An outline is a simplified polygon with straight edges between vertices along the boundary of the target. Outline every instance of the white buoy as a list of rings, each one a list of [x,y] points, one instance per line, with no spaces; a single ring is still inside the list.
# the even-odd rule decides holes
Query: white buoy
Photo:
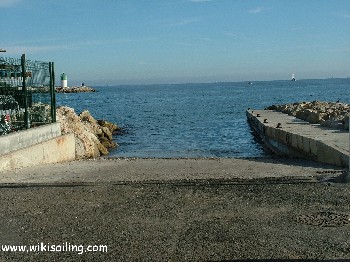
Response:
[[[67,88],[68,84],[67,86],[67,75],[64,73],[62,73],[61,76],[61,87],[63,88]]]

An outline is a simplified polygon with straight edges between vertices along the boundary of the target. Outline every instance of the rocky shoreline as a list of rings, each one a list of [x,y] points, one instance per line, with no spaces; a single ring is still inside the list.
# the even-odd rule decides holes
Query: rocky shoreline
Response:
[[[96,92],[96,90],[90,87],[84,86],[75,86],[71,87],[56,87],[55,89],[56,93],[72,93],[89,92]]]
[[[264,109],[267,110],[273,110],[287,114],[308,122],[312,124],[319,124],[322,126],[344,130],[349,130],[349,125],[350,105],[342,103],[336,102],[313,101],[311,102],[299,102],[287,104],[279,105],[272,105]]]
[[[96,158],[102,155],[106,155],[109,153],[108,149],[117,147],[118,145],[113,139],[113,134],[120,129],[117,125],[104,120],[97,120],[86,110],[79,114],[76,114],[73,108],[63,106],[57,107],[56,114],[57,120],[60,124],[62,134],[73,133],[75,134],[76,152],[76,159]]]

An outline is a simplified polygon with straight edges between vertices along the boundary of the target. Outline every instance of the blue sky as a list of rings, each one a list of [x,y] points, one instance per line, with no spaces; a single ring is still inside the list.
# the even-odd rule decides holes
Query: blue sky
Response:
[[[297,78],[311,78],[346,77],[350,76],[350,0],[344,0],[0,0],[0,19],[1,29],[0,48],[7,50],[6,56],[18,57],[25,52],[28,59],[55,62],[57,79],[62,72],[67,73],[69,84],[85,83],[91,85],[170,83],[229,81],[244,81],[290,79],[293,72]]]

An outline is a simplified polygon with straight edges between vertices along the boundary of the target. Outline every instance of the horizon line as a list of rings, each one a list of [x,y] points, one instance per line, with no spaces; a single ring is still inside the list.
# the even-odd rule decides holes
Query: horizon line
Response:
[[[247,80],[237,81],[224,81],[204,82],[192,82],[172,83],[160,83],[140,84],[109,84],[107,83],[103,85],[89,85],[87,86],[96,87],[104,87],[109,86],[107,87],[128,86],[145,86],[166,85],[180,85],[201,84],[210,84],[231,83],[245,83],[250,84],[248,83],[269,82],[294,82],[290,79],[276,79],[274,80],[255,80],[251,81]],[[297,79],[295,82],[305,81],[318,80],[341,79],[349,79],[350,77],[350,76],[346,77],[336,77],[316,78],[311,78]]]

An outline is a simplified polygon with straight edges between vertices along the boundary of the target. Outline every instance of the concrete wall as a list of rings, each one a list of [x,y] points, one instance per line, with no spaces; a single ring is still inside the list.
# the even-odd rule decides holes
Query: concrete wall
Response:
[[[309,159],[342,167],[349,167],[349,136],[348,132],[326,128],[316,125],[312,125],[307,122],[303,121],[291,116],[270,110],[249,110],[246,112],[249,123],[261,138],[265,145],[277,154]],[[276,128],[279,122],[282,128]]]
[[[47,141],[44,141],[26,148],[21,149],[4,155],[0,156],[0,171],[4,171],[13,169],[18,168],[28,167],[37,165],[48,164],[67,161],[71,161],[75,160],[75,139],[74,134],[69,134],[57,137],[56,137]]]
[[[74,134],[61,135],[60,124],[58,123],[51,124],[29,129],[6,135],[0,136],[0,171],[2,171],[38,165],[69,161],[75,160],[75,138]]]
[[[0,156],[20,149],[26,148],[39,143],[45,141],[52,139],[61,135],[60,124],[58,123],[54,123],[52,124],[44,125],[39,127],[28,129],[29,130],[24,130],[6,135],[0,136]]]

